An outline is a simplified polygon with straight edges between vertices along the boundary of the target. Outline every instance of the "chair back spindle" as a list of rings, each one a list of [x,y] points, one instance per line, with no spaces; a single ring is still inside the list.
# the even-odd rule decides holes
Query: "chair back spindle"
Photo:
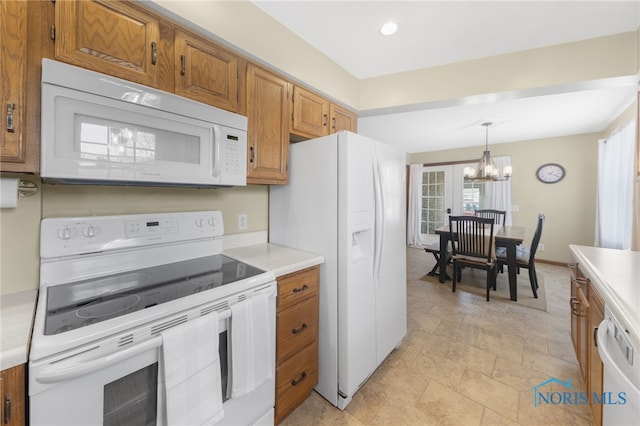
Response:
[[[480,209],[474,211],[474,215],[478,217],[486,218],[490,218],[494,220],[495,224],[504,225],[506,217],[506,211],[502,210],[490,209]]]

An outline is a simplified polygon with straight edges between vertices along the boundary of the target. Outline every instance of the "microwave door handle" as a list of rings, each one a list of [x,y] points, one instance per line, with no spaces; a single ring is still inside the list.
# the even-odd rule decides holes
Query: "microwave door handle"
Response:
[[[139,344],[99,358],[67,367],[59,368],[54,367],[46,370],[35,376],[35,380],[40,383],[45,384],[60,382],[89,374],[116,364],[146,351],[162,346],[162,336],[158,335]]]
[[[222,128],[218,125],[212,125],[211,139],[212,151],[214,157],[213,160],[213,167],[212,174],[215,178],[220,176],[221,164],[222,161],[220,157],[222,140],[221,141],[222,132]]]

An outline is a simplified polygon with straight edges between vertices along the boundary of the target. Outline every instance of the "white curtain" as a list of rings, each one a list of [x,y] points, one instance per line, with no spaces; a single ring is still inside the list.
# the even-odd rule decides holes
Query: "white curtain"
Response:
[[[506,210],[505,222],[505,226],[512,226],[511,199],[511,179],[505,181],[485,182],[483,208],[487,209]],[[511,166],[511,158],[508,156],[501,156],[499,157],[493,157],[494,163],[499,170],[504,170],[504,166]]]
[[[409,172],[409,198],[407,232],[407,241],[409,245],[419,246],[422,244],[421,237],[421,221],[422,199],[422,172],[423,166],[420,164],[411,164]]]
[[[632,121],[606,139],[598,141],[598,175],[597,190],[596,231],[595,240],[596,246],[620,249],[630,249],[632,236],[632,211],[634,166],[635,121]]]

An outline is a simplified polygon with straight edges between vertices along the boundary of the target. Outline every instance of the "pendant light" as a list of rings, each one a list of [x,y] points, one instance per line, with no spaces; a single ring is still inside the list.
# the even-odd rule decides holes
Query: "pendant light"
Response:
[[[464,168],[464,177],[465,181],[503,181],[509,179],[512,173],[512,166],[505,166],[501,174],[499,170],[496,166],[492,158],[488,149],[488,128],[493,124],[490,122],[486,122],[481,124],[485,126],[486,132],[485,149],[481,158],[475,168],[467,167]]]

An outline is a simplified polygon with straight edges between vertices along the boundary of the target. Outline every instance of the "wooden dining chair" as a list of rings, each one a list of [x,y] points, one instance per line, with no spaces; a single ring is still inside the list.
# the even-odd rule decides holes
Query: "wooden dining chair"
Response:
[[[449,216],[450,230],[450,240],[452,244],[453,277],[452,291],[455,292],[457,281],[461,281],[462,266],[485,270],[487,274],[486,283],[486,300],[490,301],[490,288],[496,289],[496,267],[494,233],[494,220],[490,218],[484,218],[472,216]]]
[[[501,210],[489,209],[474,210],[474,215],[478,217],[494,219],[495,224],[504,225],[506,216],[506,211]]]
[[[539,214],[538,221],[530,247],[518,246],[516,253],[516,258],[518,273],[521,267],[529,270],[529,277],[534,298],[538,297],[537,293],[538,285],[537,275],[535,267],[535,255],[540,241],[545,218],[545,214]],[[501,272],[507,263],[506,248],[500,247],[496,249],[496,256],[498,264],[498,268]]]

